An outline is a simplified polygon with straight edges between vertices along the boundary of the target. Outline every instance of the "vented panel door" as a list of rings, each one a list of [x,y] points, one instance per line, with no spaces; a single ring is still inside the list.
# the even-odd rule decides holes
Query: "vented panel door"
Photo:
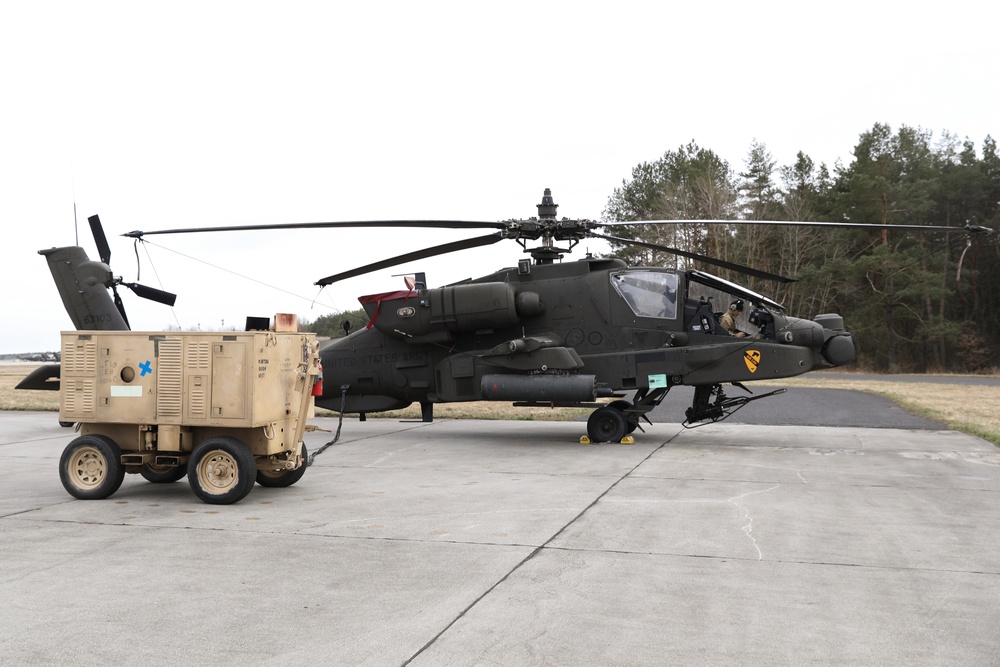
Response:
[[[246,419],[247,403],[246,389],[249,383],[246,374],[251,370],[247,367],[246,344],[242,342],[226,341],[212,344],[212,388],[211,395],[213,419]]]

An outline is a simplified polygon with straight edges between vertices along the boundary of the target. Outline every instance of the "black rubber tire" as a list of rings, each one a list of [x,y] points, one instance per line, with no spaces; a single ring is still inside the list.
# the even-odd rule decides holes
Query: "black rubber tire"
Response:
[[[620,399],[610,402],[607,406],[623,412],[633,405],[626,400]],[[634,421],[629,417],[624,415],[626,423],[626,433],[629,434],[633,433],[638,427],[638,417],[635,417]]]
[[[620,442],[626,433],[627,423],[621,411],[613,407],[605,406],[594,411],[588,419],[587,427],[589,439],[593,442]]]
[[[300,466],[293,470],[282,470],[278,471],[270,470],[261,470],[259,467],[256,474],[256,482],[262,486],[273,488],[282,488],[290,486],[294,484],[301,479],[307,469],[308,454],[306,446],[303,443],[301,454],[302,461]]]
[[[158,466],[154,464],[148,464],[141,467],[140,473],[143,478],[152,483],[172,483],[183,479],[187,474],[187,468],[185,465],[171,466]]]
[[[70,495],[82,500],[102,499],[111,495],[119,489],[124,479],[125,469],[121,462],[121,450],[114,441],[104,435],[90,434],[76,438],[68,444],[60,458],[59,470],[61,482]]]
[[[59,426],[65,428],[70,428],[74,426],[76,422],[70,421],[59,421]]]
[[[196,496],[204,502],[211,504],[231,504],[243,499],[253,488],[256,475],[256,463],[253,455],[243,442],[235,438],[227,436],[219,436],[204,441],[195,448],[188,461],[187,472],[189,484]]]

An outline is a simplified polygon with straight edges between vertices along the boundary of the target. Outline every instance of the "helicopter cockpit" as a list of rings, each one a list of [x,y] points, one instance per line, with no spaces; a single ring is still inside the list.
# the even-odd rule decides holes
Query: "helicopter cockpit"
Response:
[[[752,306],[744,309],[736,321],[737,329],[753,334],[758,338],[772,339],[776,337],[774,312],[781,313],[785,310],[781,305],[767,297],[734,283],[700,271],[693,270],[687,272],[688,287],[685,305],[685,330],[690,331],[726,335],[730,334],[719,323],[719,318],[732,302],[739,300]]]

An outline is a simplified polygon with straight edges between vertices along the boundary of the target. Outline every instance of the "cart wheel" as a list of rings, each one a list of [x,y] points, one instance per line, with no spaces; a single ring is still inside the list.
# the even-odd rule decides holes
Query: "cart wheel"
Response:
[[[307,467],[308,453],[305,444],[303,444],[301,455],[302,461],[299,467],[293,470],[283,469],[266,469],[258,468],[256,475],[256,482],[265,487],[271,487],[275,488],[291,486],[301,479],[304,474]]]
[[[196,447],[189,460],[187,468],[188,479],[192,490],[202,501],[212,504],[232,504],[244,498],[252,489],[255,479],[256,463],[253,455],[243,443],[235,438],[226,436],[220,436],[206,440]]]
[[[151,483],[171,483],[181,480],[187,473],[187,467],[184,465],[171,466],[151,464],[145,464],[140,470],[141,476]]]
[[[621,411],[615,408],[606,406],[595,410],[588,419],[587,429],[588,435],[593,442],[618,442],[625,436],[627,427],[625,419]]]
[[[125,468],[121,463],[121,450],[115,442],[106,436],[92,434],[79,437],[70,442],[62,454],[60,461],[60,478],[65,489],[73,496],[79,499],[102,499],[114,494],[120,487],[125,477]]]

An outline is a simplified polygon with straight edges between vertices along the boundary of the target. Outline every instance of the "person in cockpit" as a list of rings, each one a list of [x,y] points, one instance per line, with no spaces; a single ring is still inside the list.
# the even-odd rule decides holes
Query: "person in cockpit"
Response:
[[[736,325],[736,319],[742,312],[744,308],[744,303],[742,299],[736,299],[731,304],[728,310],[720,316],[719,320],[722,325],[732,336],[741,337],[746,337],[747,333],[738,329]]]

